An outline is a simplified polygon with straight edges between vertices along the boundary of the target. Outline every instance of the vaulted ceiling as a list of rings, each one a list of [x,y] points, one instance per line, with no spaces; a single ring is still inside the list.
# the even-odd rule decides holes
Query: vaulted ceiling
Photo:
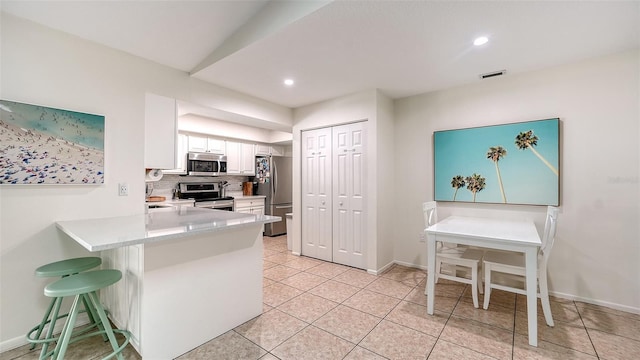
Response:
[[[253,0],[231,1],[4,1],[0,2],[2,11],[189,73],[193,77],[292,108],[367,89],[377,88],[393,99],[480,81],[480,74],[506,69],[508,76],[640,47],[640,1],[366,1],[281,1]],[[488,36],[489,43],[474,47],[472,41],[479,36]],[[282,85],[285,78],[294,78],[295,84],[289,87]]]

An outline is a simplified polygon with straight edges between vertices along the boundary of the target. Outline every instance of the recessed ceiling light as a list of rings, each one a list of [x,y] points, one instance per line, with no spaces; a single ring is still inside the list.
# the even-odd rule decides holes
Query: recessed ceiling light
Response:
[[[487,37],[483,36],[476,38],[473,43],[476,46],[480,46],[486,44],[489,40]]]
[[[294,80],[292,79],[285,79],[284,82],[285,85],[288,86],[292,86],[294,84]]]

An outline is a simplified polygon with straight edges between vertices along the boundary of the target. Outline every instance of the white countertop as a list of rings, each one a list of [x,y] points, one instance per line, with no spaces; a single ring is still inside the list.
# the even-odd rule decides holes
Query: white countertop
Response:
[[[173,205],[188,204],[192,204],[194,203],[194,199],[175,199],[167,198],[166,200],[162,201],[150,201],[152,202],[146,201],[145,203],[149,205]]]
[[[234,196],[234,200],[251,199],[263,199],[267,197],[264,195],[254,195],[248,196],[241,195],[237,196]]]
[[[117,217],[56,222],[56,226],[88,250],[92,252],[154,242],[171,240],[197,234],[212,233],[259,224],[270,223],[280,221],[281,217],[264,215],[239,213],[227,211],[188,207],[182,207],[178,209],[165,210],[146,214]]]

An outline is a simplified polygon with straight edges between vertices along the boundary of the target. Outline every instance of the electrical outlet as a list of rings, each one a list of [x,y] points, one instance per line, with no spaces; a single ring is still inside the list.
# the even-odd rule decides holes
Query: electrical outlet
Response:
[[[425,232],[424,234],[424,232],[420,232],[418,235],[419,239],[419,242],[426,242]]]
[[[120,183],[119,186],[119,196],[128,196],[129,191],[128,190],[128,184],[126,183]]]

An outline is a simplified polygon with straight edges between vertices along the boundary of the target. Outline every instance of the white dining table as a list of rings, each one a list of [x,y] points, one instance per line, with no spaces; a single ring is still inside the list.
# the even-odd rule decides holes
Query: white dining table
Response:
[[[427,287],[427,314],[434,315],[436,241],[466,245],[479,247],[520,252],[525,254],[527,302],[529,344],[537,347],[537,255],[541,242],[539,235],[533,222],[524,220],[520,221],[473,217],[451,216],[425,229],[427,237],[427,258],[428,262]]]

